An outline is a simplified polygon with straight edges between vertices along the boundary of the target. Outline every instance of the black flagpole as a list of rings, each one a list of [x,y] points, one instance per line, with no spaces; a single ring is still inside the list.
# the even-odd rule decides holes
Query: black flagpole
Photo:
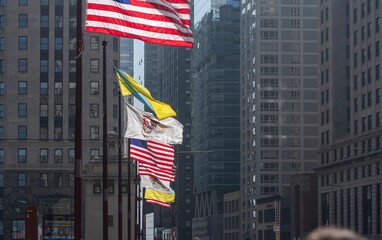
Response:
[[[127,145],[128,147],[127,152],[128,160],[127,158],[128,164],[127,162],[128,174],[128,184],[127,188],[128,200],[127,204],[128,212],[128,227],[127,225],[128,233],[128,240],[131,240],[132,235],[132,231],[131,224],[132,224],[131,207],[132,202],[131,199],[131,190],[132,176],[131,172],[130,153],[130,140],[128,137],[127,141]]]
[[[119,91],[118,94],[119,113],[118,126],[118,240],[122,240],[122,140],[121,119],[122,115],[121,104],[121,91]]]
[[[76,98],[75,121],[75,170],[74,168],[75,176],[74,209],[74,234],[75,240],[82,240],[82,56],[83,44],[82,21],[82,0],[77,0],[77,17],[76,21],[77,26],[76,39],[77,43],[76,48],[77,57],[76,55]]]
[[[106,51],[107,41],[104,40],[102,43],[103,49],[103,172],[102,176],[103,182],[103,240],[108,240],[108,152],[107,139],[108,141],[107,134],[107,94],[106,71]]]

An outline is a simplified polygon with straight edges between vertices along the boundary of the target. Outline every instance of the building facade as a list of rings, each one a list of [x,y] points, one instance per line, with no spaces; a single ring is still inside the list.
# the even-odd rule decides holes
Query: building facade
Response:
[[[176,232],[176,239],[192,240],[192,219],[194,211],[193,176],[193,159],[194,153],[191,148],[191,121],[192,123],[191,110],[191,49],[178,47],[164,47],[163,52],[163,80],[162,91],[163,101],[171,105],[177,114],[177,120],[183,124],[183,143],[175,146],[176,155],[175,162],[177,168],[176,179],[173,186],[176,194],[176,200],[171,209],[164,209],[164,214],[167,220],[164,227]]]
[[[320,109],[321,115],[319,161],[321,165],[317,168],[318,180],[318,225],[338,225],[355,230],[369,239],[381,239],[381,171],[382,151],[381,138],[382,132],[381,107],[381,40],[382,36],[381,25],[381,0],[341,1],[321,1],[319,10],[321,39],[319,48],[321,56],[319,65],[321,100]]]
[[[83,164],[102,154],[102,94],[107,94],[108,104],[107,112],[109,117],[108,130],[117,131],[118,103],[117,91],[118,87],[112,65],[107,62],[107,93],[102,89],[102,40],[106,39],[108,55],[117,66],[119,61],[119,42],[118,38],[83,32],[84,49],[82,53],[83,69],[83,102],[83,126],[75,126],[76,59],[76,23],[77,1],[55,1],[42,0],[33,3],[29,1],[0,1],[0,186],[1,190],[0,239],[23,239],[25,234],[25,207],[39,207],[43,213],[42,229],[45,237],[62,237],[73,238],[74,190],[74,136],[77,131],[83,131]]]
[[[261,0],[257,1],[243,0],[241,4],[241,20],[240,33],[241,39],[240,54],[241,118],[241,201],[242,217],[241,221],[242,239],[257,239],[257,226],[256,199],[280,194],[283,198],[289,196],[291,179],[293,174],[313,171],[317,164],[316,155],[318,144],[318,123],[317,119],[318,107],[317,51],[318,43],[317,29],[318,25],[317,14],[317,0]]]
[[[194,29],[195,46],[192,52],[191,65],[193,76],[191,83],[192,99],[191,116],[192,120],[191,137],[191,148],[194,153],[194,177],[195,211],[192,226],[194,236],[202,240],[223,239],[223,197],[225,193],[239,190],[239,138],[240,134],[239,123],[239,75],[239,46],[240,42],[239,27],[239,9],[231,5],[224,5],[219,8],[220,18],[215,20],[212,13],[208,13]]]
[[[224,196],[224,218],[223,227],[223,240],[238,239],[239,239],[240,233],[240,213],[241,215],[240,206],[240,191],[236,191],[234,192],[226,193]]]

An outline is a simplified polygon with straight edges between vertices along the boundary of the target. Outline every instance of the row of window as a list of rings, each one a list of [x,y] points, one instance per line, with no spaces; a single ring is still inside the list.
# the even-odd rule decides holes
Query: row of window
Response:
[[[17,151],[17,162],[20,163],[26,163],[28,160],[28,150],[25,148],[19,148]],[[59,148],[55,148],[53,151],[54,154],[53,159],[54,163],[63,163],[64,161],[64,150]],[[40,151],[39,155],[39,159],[40,163],[49,163],[49,159],[51,159],[49,156],[49,150],[46,148],[41,148]],[[67,152],[67,162],[70,163],[74,163],[75,159],[75,150],[73,149],[68,149]],[[99,157],[100,152],[99,149],[90,149],[90,159],[93,160]],[[2,164],[6,161],[5,156],[5,150],[4,148],[0,148],[0,164]]]
[[[346,158],[354,157],[359,155],[363,155],[363,154],[372,152],[372,151],[381,149],[381,141],[380,136],[376,136],[378,137],[368,139],[363,141],[359,144],[360,143],[354,143],[353,145],[349,145],[345,147],[341,147],[333,150],[333,152],[327,152],[321,153],[321,164],[329,163],[330,158],[330,154],[332,154],[332,157],[331,155],[333,161],[342,160]]]
[[[17,137],[18,140],[28,140],[28,127],[26,126],[18,126],[17,131],[18,134]],[[100,138],[100,127],[98,126],[90,126],[90,130],[89,137],[90,140],[99,140]],[[59,126],[55,126],[54,129],[54,139],[57,140],[63,140],[63,127]],[[40,139],[43,140],[47,140],[48,138],[48,127],[41,127],[40,130]],[[68,139],[73,140],[74,138],[74,127],[70,127],[68,133]],[[5,140],[5,128],[2,126],[0,126],[0,140]]]
[[[321,186],[330,186],[334,184],[339,183],[345,182],[358,179],[360,178],[364,178],[381,175],[381,162],[376,162],[378,163],[365,165],[361,167],[357,167],[352,169],[348,169],[343,171],[333,173],[331,176],[329,174],[321,176]],[[331,179],[333,181],[330,181],[330,177]]]
[[[381,233],[381,210],[380,206],[381,196],[381,185],[379,183],[374,185],[367,185],[350,189],[343,190],[341,186],[337,185],[333,185],[332,187],[338,187],[341,189],[337,189],[331,192],[321,193],[321,225],[336,225],[345,226],[349,228],[353,227],[355,231],[361,232],[364,234]],[[360,210],[362,213],[358,214]],[[358,230],[360,226],[362,229]]]
[[[27,117],[27,104],[25,103],[19,103],[18,106],[18,117],[23,118]],[[90,111],[89,116],[92,118],[98,118],[99,116],[99,104],[90,104]],[[63,115],[63,105],[61,104],[55,104],[54,107],[54,117],[62,117]],[[46,104],[41,104],[40,107],[40,117],[48,117],[48,105]],[[0,104],[0,118],[4,118],[6,113],[4,104]],[[75,113],[73,108],[75,108],[75,105],[70,105],[69,108],[70,108],[69,113],[70,111],[69,117],[73,117]],[[118,113],[117,109],[117,105],[113,105],[113,118],[117,118]],[[19,128],[20,132],[18,133],[23,132],[27,132],[22,130],[26,130],[26,126],[20,126]],[[19,133],[19,139],[26,139],[26,135],[22,135],[21,137]],[[1,135],[0,134],[0,139],[2,139]]]
[[[18,84],[18,94],[21,95],[26,95],[28,92],[28,82],[26,81],[19,81]],[[99,95],[99,82],[97,81],[91,81],[90,83],[90,87],[89,91],[90,95]],[[63,87],[63,83],[61,82],[55,82],[54,85],[54,94],[57,95],[63,95],[64,92]],[[48,95],[49,93],[49,83],[47,82],[40,82],[40,95]],[[74,82],[70,82],[68,83],[69,91],[69,95],[75,95],[76,91],[76,83]],[[5,93],[5,84],[4,82],[0,82],[0,96],[4,95]],[[115,82],[113,82],[113,95],[116,96],[118,95],[118,84]]]
[[[361,62],[362,64],[366,63],[366,58],[367,60],[367,61],[371,61],[372,55],[372,47],[370,44],[367,48],[367,53],[365,48],[364,47],[361,51]],[[376,41],[374,52],[376,58],[380,56],[380,41]],[[359,57],[357,51],[355,54],[354,52],[353,62],[353,66],[354,68],[358,67]],[[375,70],[377,74],[377,71],[381,72],[380,71],[379,64],[377,64]],[[380,77],[376,74],[375,79],[376,77],[376,79]],[[323,52],[321,52],[321,57],[323,56]],[[321,59],[321,63],[323,63],[322,61]]]
[[[362,3],[361,6],[360,10],[361,18],[363,18],[366,16],[366,12],[368,16],[369,15],[371,14],[371,10],[374,9],[375,9],[376,13],[378,11],[380,4],[380,0],[374,0],[374,6],[372,6],[372,0],[367,0],[367,5],[364,4],[366,3]],[[353,23],[356,23],[358,20],[358,9],[356,8],[354,9],[353,10]],[[348,8],[347,6],[347,10],[348,12]]]

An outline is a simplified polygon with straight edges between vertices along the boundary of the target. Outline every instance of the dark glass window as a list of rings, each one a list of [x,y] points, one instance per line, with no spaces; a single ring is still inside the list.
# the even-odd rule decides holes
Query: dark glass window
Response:
[[[27,59],[23,58],[22,59],[18,59],[18,71],[21,72],[27,72],[28,68]]]
[[[27,82],[25,81],[19,81],[18,84],[18,93],[19,95],[23,95],[27,94]]]
[[[28,27],[28,15],[26,14],[19,14],[19,28],[24,28]]]
[[[18,139],[21,140],[26,140],[27,138],[27,126],[18,126]]]
[[[27,104],[25,103],[19,103],[18,106],[18,116],[21,117],[27,117]]]

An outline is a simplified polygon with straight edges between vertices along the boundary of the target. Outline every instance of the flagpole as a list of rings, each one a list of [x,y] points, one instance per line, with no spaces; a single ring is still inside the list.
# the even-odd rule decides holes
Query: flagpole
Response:
[[[130,140],[128,137],[127,142],[128,149],[127,152],[128,160],[127,158],[128,164],[127,162],[128,174],[128,184],[127,188],[128,200],[128,207],[127,205],[128,211],[128,229],[128,240],[131,240],[132,235],[131,228],[132,230],[131,226],[132,222],[131,221],[132,218],[131,213],[131,202],[132,204],[131,197],[131,187],[132,179],[131,172],[130,153]]]
[[[122,132],[121,127],[122,123],[121,119],[122,115],[121,104],[121,93],[119,90],[118,95],[119,114],[118,125],[118,240],[122,240]]]
[[[74,203],[74,240],[82,240],[82,58],[83,44],[82,21],[82,0],[77,0],[76,38],[77,43],[76,44],[76,96],[75,119],[75,164],[74,168],[75,176]]]
[[[108,157],[107,134],[107,94],[106,71],[106,51],[107,41],[104,40],[102,43],[103,49],[103,172],[102,176],[103,182],[103,240],[108,240]]]

